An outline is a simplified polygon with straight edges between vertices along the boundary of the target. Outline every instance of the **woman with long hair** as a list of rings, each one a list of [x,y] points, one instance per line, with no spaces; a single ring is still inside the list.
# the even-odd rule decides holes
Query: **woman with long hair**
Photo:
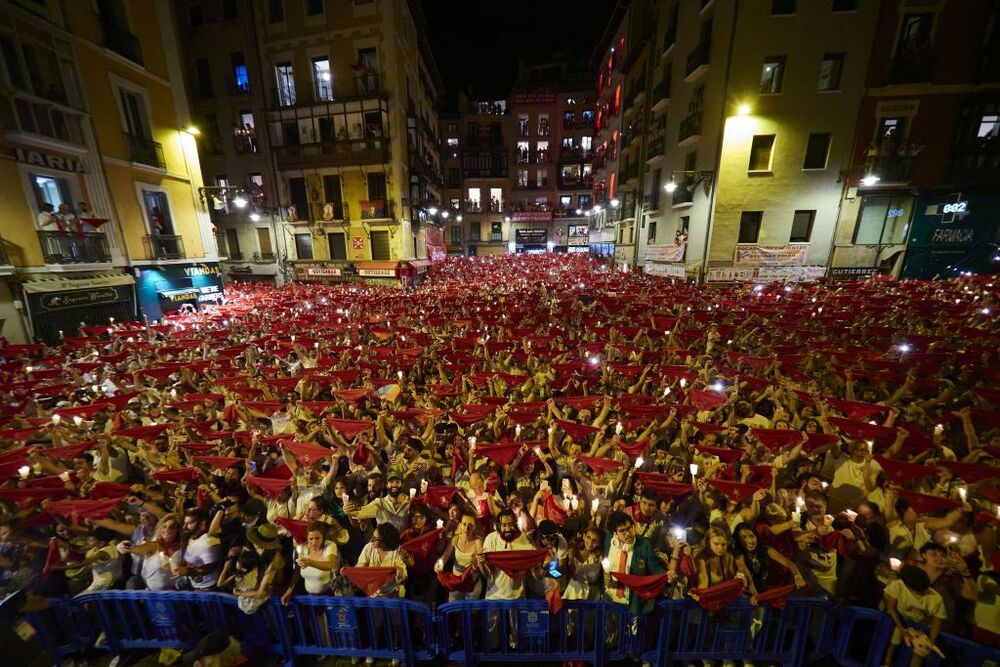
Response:
[[[471,572],[467,576],[472,578],[474,582],[471,591],[467,592],[456,590],[449,591],[448,602],[469,599],[478,599],[482,596],[483,586],[482,580],[473,564],[477,555],[483,552],[483,538],[478,534],[477,517],[470,513],[463,513],[460,519],[451,542],[434,566],[436,571],[442,571],[450,560],[454,559],[451,572],[454,576],[460,577],[471,568]]]
[[[787,585],[790,576],[798,588],[805,588],[805,581],[795,563],[773,548],[763,543],[749,524],[741,523],[736,528],[733,549],[738,563],[750,575],[746,581],[753,600],[761,592],[778,586]]]
[[[171,513],[159,518],[154,533],[154,539],[125,549],[128,553],[142,557],[139,578],[148,590],[158,591],[163,590],[174,590],[176,577],[172,574],[173,568],[181,565],[181,519]]]

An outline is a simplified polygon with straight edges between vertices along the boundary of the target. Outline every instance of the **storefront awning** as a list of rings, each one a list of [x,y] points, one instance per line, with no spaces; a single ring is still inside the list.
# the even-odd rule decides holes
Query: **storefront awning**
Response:
[[[394,269],[398,266],[398,262],[394,261],[367,261],[363,262],[358,262],[356,265],[358,269]]]
[[[425,273],[429,267],[434,263],[429,260],[414,260],[407,262],[419,273]]]
[[[59,276],[51,275],[26,281],[21,285],[26,293],[38,293],[57,292],[104,287],[131,285],[135,283],[134,278],[129,274],[118,272],[83,274],[77,276]]]

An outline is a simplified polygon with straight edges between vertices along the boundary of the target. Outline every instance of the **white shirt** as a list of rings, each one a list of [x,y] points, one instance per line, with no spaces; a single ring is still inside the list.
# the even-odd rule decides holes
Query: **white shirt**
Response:
[[[634,553],[635,543],[631,544],[626,544],[620,541],[617,537],[613,537],[610,544],[608,556],[610,572],[629,573]],[[608,597],[613,601],[628,604],[629,597],[628,590],[623,587],[616,588],[621,585],[613,581],[614,587],[608,593]],[[620,567],[621,554],[624,550],[626,556],[624,569]]]
[[[300,568],[300,574],[308,594],[321,594],[330,592],[329,583],[333,574],[333,570],[324,570],[310,566]],[[321,560],[333,561],[335,568],[338,554],[336,543],[328,540],[325,544]],[[302,544],[295,547],[299,558],[309,558],[309,550],[308,545]]]
[[[200,567],[218,562],[221,556],[221,546],[219,538],[210,536],[207,532],[200,537],[189,541],[183,553],[183,561],[187,566]],[[190,576],[194,589],[206,589],[214,587],[218,578],[218,572],[213,572],[203,575]]]
[[[180,551],[176,551],[171,557],[167,557],[161,550],[142,559],[141,570],[141,577],[149,590],[155,591],[166,590],[173,590],[176,578],[172,573],[172,567],[181,565]]]
[[[515,580],[498,568],[493,568],[493,576],[489,581],[485,599],[521,599],[524,595],[524,582],[523,578]],[[485,538],[483,545],[483,552],[521,550],[532,550],[534,547],[523,533],[512,542],[505,542],[498,532],[494,531]]]

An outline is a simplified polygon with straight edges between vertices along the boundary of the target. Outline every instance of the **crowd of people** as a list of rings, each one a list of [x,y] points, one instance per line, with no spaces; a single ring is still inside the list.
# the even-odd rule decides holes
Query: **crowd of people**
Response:
[[[690,598],[714,612],[743,595],[755,606],[806,595],[886,610],[897,626],[890,653],[905,643],[925,658],[942,631],[999,643],[1000,422],[998,288],[989,276],[934,282],[882,280],[807,284],[699,286],[614,270],[585,256],[547,255],[447,259],[412,293],[361,284],[227,287],[225,304],[149,322],[89,326],[55,344],[6,345],[0,352],[0,586],[52,597],[115,588],[230,592],[248,614],[272,596],[327,595],[399,596],[436,605],[448,600],[544,597],[556,609],[566,600],[609,600],[642,614],[663,598]]]

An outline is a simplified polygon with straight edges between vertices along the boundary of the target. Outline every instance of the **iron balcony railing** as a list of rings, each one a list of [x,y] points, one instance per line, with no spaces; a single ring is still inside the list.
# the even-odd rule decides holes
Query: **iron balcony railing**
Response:
[[[693,136],[700,135],[702,118],[700,113],[689,115],[682,120],[679,127],[678,142],[681,142]]]
[[[145,237],[150,258],[155,259],[167,260],[174,259],[182,259],[186,257],[183,240],[181,236],[177,235],[153,234]]]
[[[161,144],[145,137],[141,137],[128,133],[124,134],[128,146],[131,160],[135,162],[161,168],[166,168],[162,147]]]
[[[106,263],[111,261],[106,235],[101,233],[65,231],[38,231],[38,235],[44,258],[46,264]]]
[[[709,44],[701,43],[694,48],[689,54],[686,61],[685,76],[689,76],[695,72],[699,67],[709,64],[709,59],[710,51]]]
[[[10,261],[8,256],[6,250],[3,238],[0,236],[0,265],[9,265]]]

